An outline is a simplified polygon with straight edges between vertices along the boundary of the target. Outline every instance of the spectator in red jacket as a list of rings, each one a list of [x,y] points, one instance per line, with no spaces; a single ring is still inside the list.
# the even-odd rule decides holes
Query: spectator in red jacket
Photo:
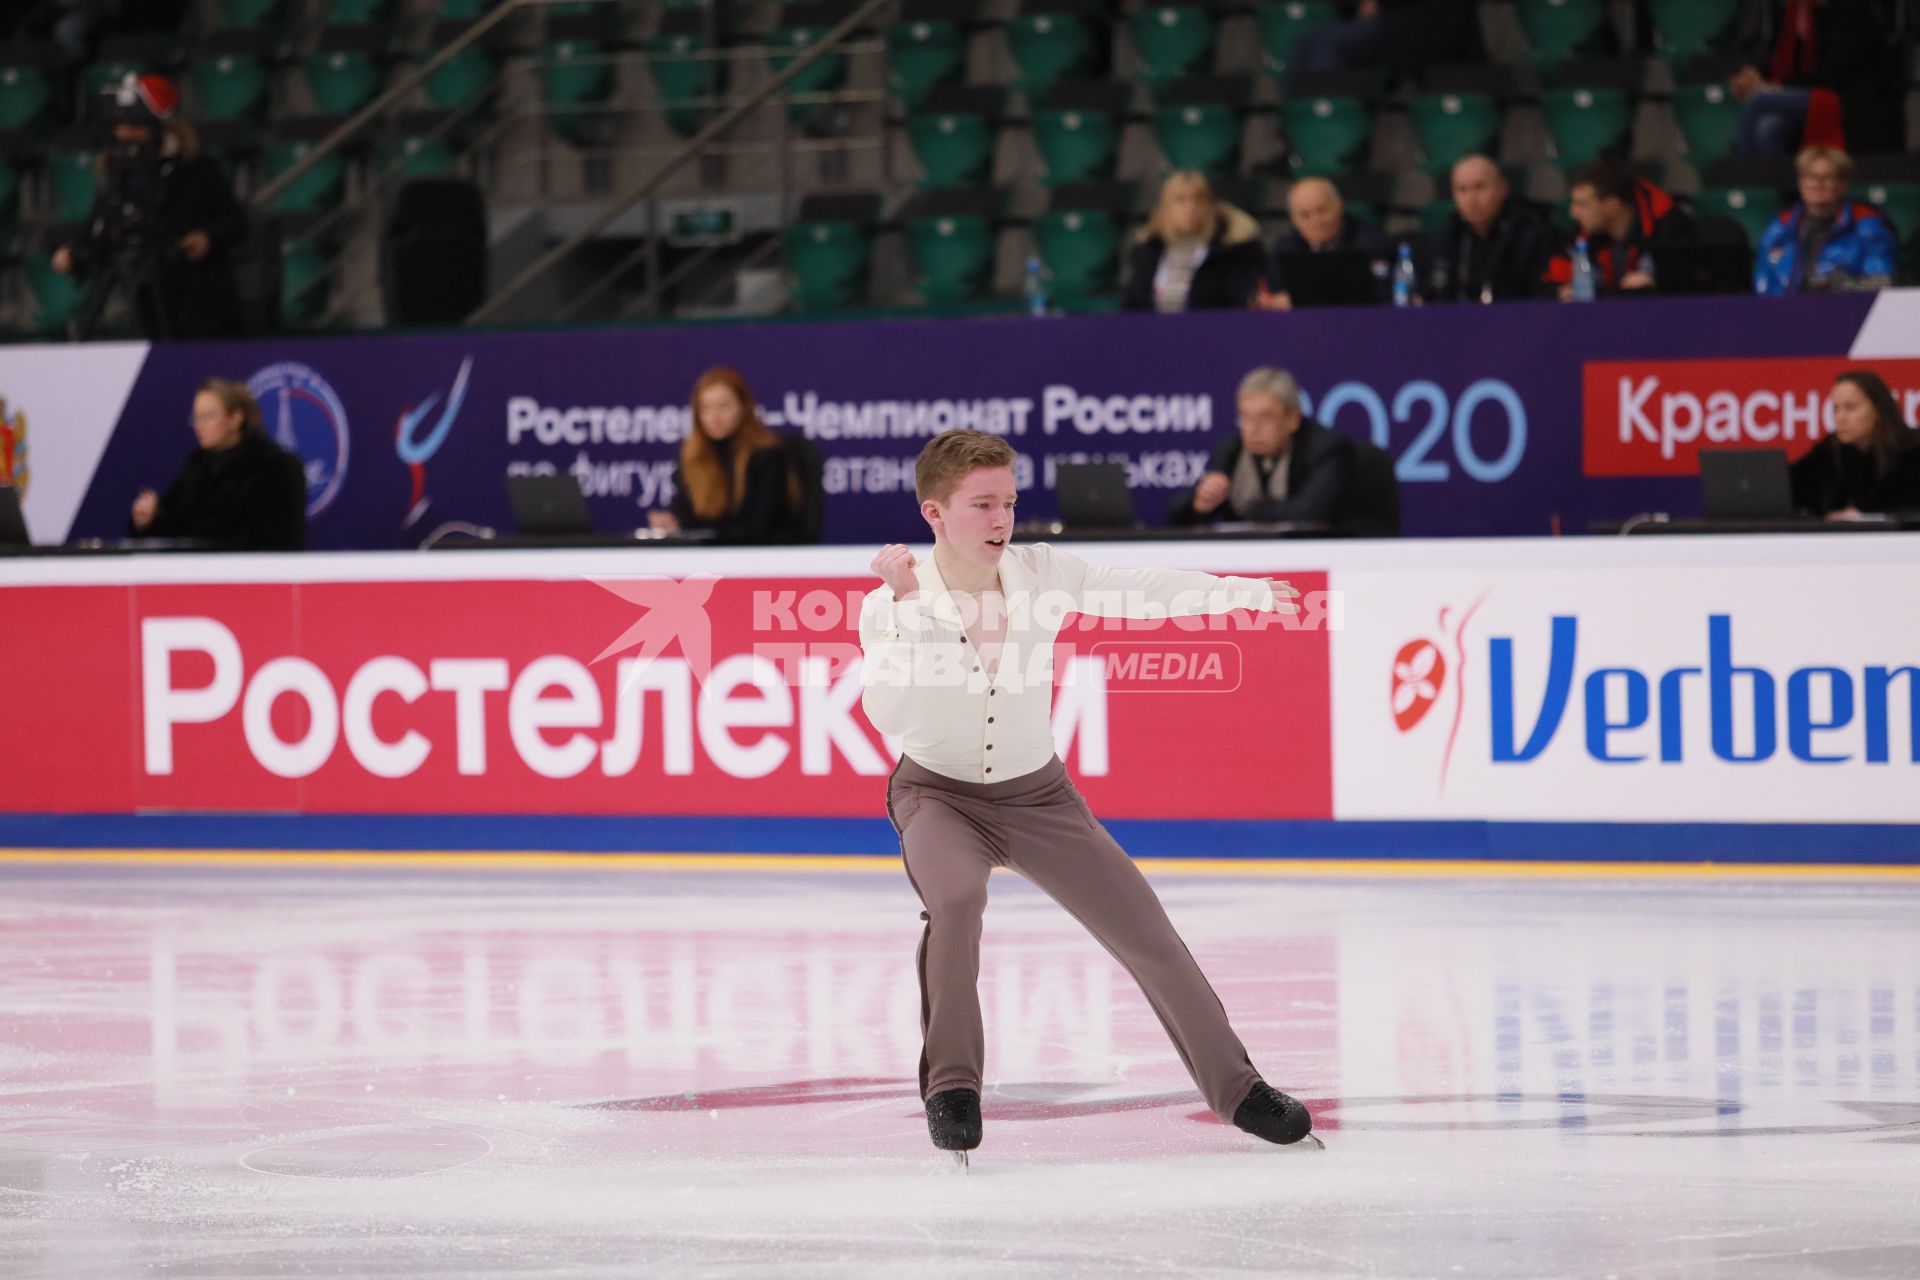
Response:
[[[1730,91],[1744,105],[1738,148],[1743,154],[1793,155],[1805,146],[1828,146],[1863,154],[1904,150],[1904,86],[1899,45],[1888,37],[1891,23],[1878,0],[1783,0],[1777,39],[1769,56],[1756,59],[1729,78]]]
[[[1655,286],[1651,250],[1658,245],[1690,242],[1695,234],[1691,215],[1667,192],[1617,164],[1601,161],[1578,167],[1570,177],[1569,210],[1585,243],[1601,294],[1651,290]],[[1570,258],[1557,259],[1552,268],[1562,300],[1572,297]]]

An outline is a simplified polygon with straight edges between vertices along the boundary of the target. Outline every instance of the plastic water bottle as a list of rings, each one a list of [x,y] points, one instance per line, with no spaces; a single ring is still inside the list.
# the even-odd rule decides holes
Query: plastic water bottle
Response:
[[[1038,256],[1027,258],[1023,283],[1023,293],[1028,314],[1035,317],[1044,317],[1050,313],[1048,286],[1050,273]]]
[[[1579,302],[1593,302],[1597,296],[1595,272],[1585,236],[1575,241],[1572,259],[1572,278],[1571,282],[1572,300]]]
[[[1403,242],[1399,246],[1392,282],[1392,299],[1394,307],[1409,307],[1413,305],[1416,292],[1416,271],[1410,246]]]

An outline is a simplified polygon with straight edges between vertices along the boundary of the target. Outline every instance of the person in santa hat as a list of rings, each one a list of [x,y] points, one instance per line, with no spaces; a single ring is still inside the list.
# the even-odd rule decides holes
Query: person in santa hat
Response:
[[[179,94],[172,82],[162,76],[129,74],[114,91],[109,144],[99,163],[99,193],[78,236],[53,250],[53,269],[86,279],[95,290],[128,289],[143,333],[150,339],[203,339],[238,336],[243,328],[238,290],[229,254],[246,238],[247,221],[221,168],[201,151],[197,132],[177,113]]]

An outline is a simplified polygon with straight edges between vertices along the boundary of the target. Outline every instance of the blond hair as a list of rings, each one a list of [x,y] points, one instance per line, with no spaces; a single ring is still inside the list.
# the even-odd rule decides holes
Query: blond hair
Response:
[[[266,438],[263,412],[256,398],[247,385],[237,381],[218,378],[207,378],[196,390],[196,394],[209,394],[219,400],[227,413],[240,413],[242,418],[241,435]]]
[[[923,448],[916,463],[915,476],[916,497],[923,502],[931,500],[943,504],[951,500],[955,488],[970,472],[983,468],[1013,467],[1016,457],[1014,449],[1001,437],[968,429],[951,429],[933,437]]]
[[[1195,170],[1177,170],[1168,176],[1162,186],[1159,198],[1146,226],[1146,236],[1168,242],[1177,235],[1171,228],[1171,198],[1177,188],[1195,188],[1205,203],[1207,214],[1200,235],[1203,240],[1211,240],[1219,224],[1221,216],[1220,205],[1212,190],[1210,182],[1204,174]]]
[[[1833,167],[1837,178],[1844,182],[1850,181],[1854,173],[1854,164],[1849,154],[1840,148],[1828,146],[1810,146],[1800,150],[1795,157],[1795,167],[1798,175],[1803,176],[1814,165],[1824,161]]]

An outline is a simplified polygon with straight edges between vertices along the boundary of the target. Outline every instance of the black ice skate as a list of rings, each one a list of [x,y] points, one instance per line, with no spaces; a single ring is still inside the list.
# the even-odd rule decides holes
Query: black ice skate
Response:
[[[1237,1108],[1232,1121],[1241,1130],[1275,1144],[1288,1145],[1309,1137],[1312,1124],[1311,1116],[1304,1104],[1262,1082],[1257,1082]],[[1324,1149],[1324,1144],[1313,1137],[1314,1146]]]
[[[928,1127],[932,1142],[938,1148],[952,1152],[958,1164],[965,1168],[969,1162],[966,1153],[979,1145],[983,1136],[979,1094],[975,1090],[963,1087],[944,1090],[926,1099]]]

